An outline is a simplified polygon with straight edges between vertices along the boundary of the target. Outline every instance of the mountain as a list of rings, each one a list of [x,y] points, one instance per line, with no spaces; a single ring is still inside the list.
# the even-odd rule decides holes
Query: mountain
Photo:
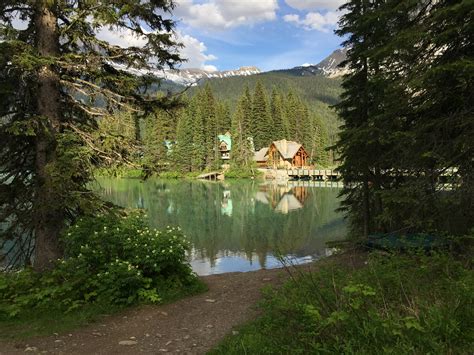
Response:
[[[208,72],[200,69],[189,69],[167,70],[152,74],[167,79],[162,81],[160,87],[154,89],[166,92],[182,92],[185,84],[193,86],[186,94],[191,96],[195,94],[203,84],[208,83],[218,99],[226,101],[232,111],[246,86],[253,90],[257,82],[261,81],[269,96],[274,86],[285,92],[292,91],[306,103],[311,111],[317,114],[324,123],[329,135],[331,144],[334,143],[340,122],[334,110],[330,107],[338,102],[342,91],[340,77],[344,70],[337,67],[345,58],[346,50],[337,50],[318,64],[301,66],[290,69],[262,72],[256,67],[244,67],[237,70]]]
[[[163,77],[168,80],[184,85],[196,85],[200,80],[207,79],[224,78],[236,76],[247,76],[261,73],[260,69],[256,67],[250,66],[246,66],[235,70],[221,71],[206,71],[202,69],[185,69],[165,70]]]
[[[347,72],[346,69],[338,67],[340,63],[346,59],[347,49],[337,49],[318,64],[307,64],[289,69],[275,70],[263,73],[259,68],[252,66],[246,66],[235,70],[219,71],[208,71],[196,68],[172,69],[157,70],[149,71],[133,69],[124,67],[119,64],[113,64],[116,68],[127,71],[137,75],[153,75],[164,80],[163,84],[168,88],[169,87],[174,91],[174,87],[191,86],[199,85],[204,81],[211,79],[218,79],[234,77],[242,77],[253,76],[257,74],[276,73],[291,76],[304,77],[313,76],[322,76],[330,78],[336,78],[341,76]]]
[[[201,81],[209,79],[233,77],[234,76],[247,76],[261,73],[259,68],[251,66],[246,66],[235,70],[219,71],[208,71],[196,68],[176,69],[153,70],[149,71],[127,68],[118,64],[113,65],[118,69],[124,70],[136,75],[153,75],[159,78],[162,78],[169,82],[184,86],[193,86],[198,85]]]
[[[327,57],[317,64],[306,64],[289,69],[275,70],[275,72],[284,73],[289,75],[298,76],[307,76],[322,75],[330,78],[334,78],[339,77],[343,75],[347,72],[347,69],[338,67],[340,63],[346,59],[347,49],[337,49]]]

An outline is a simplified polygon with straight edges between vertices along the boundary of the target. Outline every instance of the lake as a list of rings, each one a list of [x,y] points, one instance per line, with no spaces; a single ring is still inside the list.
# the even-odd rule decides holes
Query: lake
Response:
[[[281,266],[280,256],[293,263],[302,263],[318,259],[331,254],[331,249],[326,246],[326,242],[344,239],[346,231],[346,223],[341,213],[335,211],[338,206],[338,194],[341,190],[335,185],[324,186],[316,182],[290,182],[282,184],[250,180],[242,180],[219,182],[208,182],[189,180],[175,180],[149,179],[145,181],[130,179],[99,178],[97,188],[103,198],[124,207],[141,208],[147,210],[150,226],[160,229],[169,226],[179,226],[192,243],[192,249],[189,255],[189,260],[195,272],[201,275],[240,271],[248,271]]]

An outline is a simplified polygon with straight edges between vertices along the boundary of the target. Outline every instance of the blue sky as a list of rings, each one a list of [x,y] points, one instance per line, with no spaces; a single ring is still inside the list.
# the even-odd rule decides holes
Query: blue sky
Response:
[[[340,14],[337,9],[345,0],[174,0],[177,4],[174,14],[177,24],[178,37],[185,46],[182,55],[190,60],[181,67],[196,67],[211,70],[224,70],[235,69],[242,66],[256,66],[265,71],[275,69],[289,68],[307,63],[317,63],[340,46],[341,39],[333,33]]]
[[[211,71],[236,69],[243,66],[255,66],[264,71],[289,68],[308,63],[314,64],[319,62],[340,46],[342,40],[333,33],[341,13],[337,10],[346,0],[174,0],[176,7],[173,12],[173,16],[176,21],[176,40],[185,46],[180,50],[182,58],[187,58],[188,62],[182,64],[181,68],[199,68]],[[114,29],[103,28],[98,32],[99,38],[120,46],[140,46],[146,44],[146,39],[137,37],[127,30],[118,31]],[[26,23],[16,18],[14,25],[18,28],[24,28]]]

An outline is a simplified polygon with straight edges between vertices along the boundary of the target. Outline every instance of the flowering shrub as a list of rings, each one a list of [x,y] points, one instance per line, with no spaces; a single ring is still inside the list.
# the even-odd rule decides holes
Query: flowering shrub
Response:
[[[58,261],[57,267],[53,271],[42,274],[37,274],[27,269],[17,272],[0,276],[0,317],[13,317],[27,309],[55,307],[69,311],[91,303],[127,305],[143,302],[157,303],[179,294],[193,292],[201,286],[186,259],[186,252],[190,245],[179,228],[167,228],[163,231],[147,228],[142,213],[134,212],[124,216],[110,214],[81,219],[67,230],[63,238],[65,258]]]

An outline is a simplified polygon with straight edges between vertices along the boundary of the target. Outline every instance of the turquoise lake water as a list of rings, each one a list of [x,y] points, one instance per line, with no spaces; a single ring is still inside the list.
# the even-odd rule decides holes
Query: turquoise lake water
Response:
[[[240,271],[248,271],[281,266],[279,255],[293,263],[302,263],[321,258],[331,253],[331,249],[327,247],[326,242],[344,239],[346,231],[346,223],[341,214],[335,211],[339,204],[337,196],[341,189],[334,185],[322,185],[316,182],[290,182],[279,185],[269,182],[247,180],[215,182],[151,179],[144,181],[129,179],[100,178],[96,188],[105,199],[125,207],[146,209],[151,227],[162,228],[168,226],[179,226],[192,243],[192,249],[189,255],[189,260],[195,272],[201,275]]]

